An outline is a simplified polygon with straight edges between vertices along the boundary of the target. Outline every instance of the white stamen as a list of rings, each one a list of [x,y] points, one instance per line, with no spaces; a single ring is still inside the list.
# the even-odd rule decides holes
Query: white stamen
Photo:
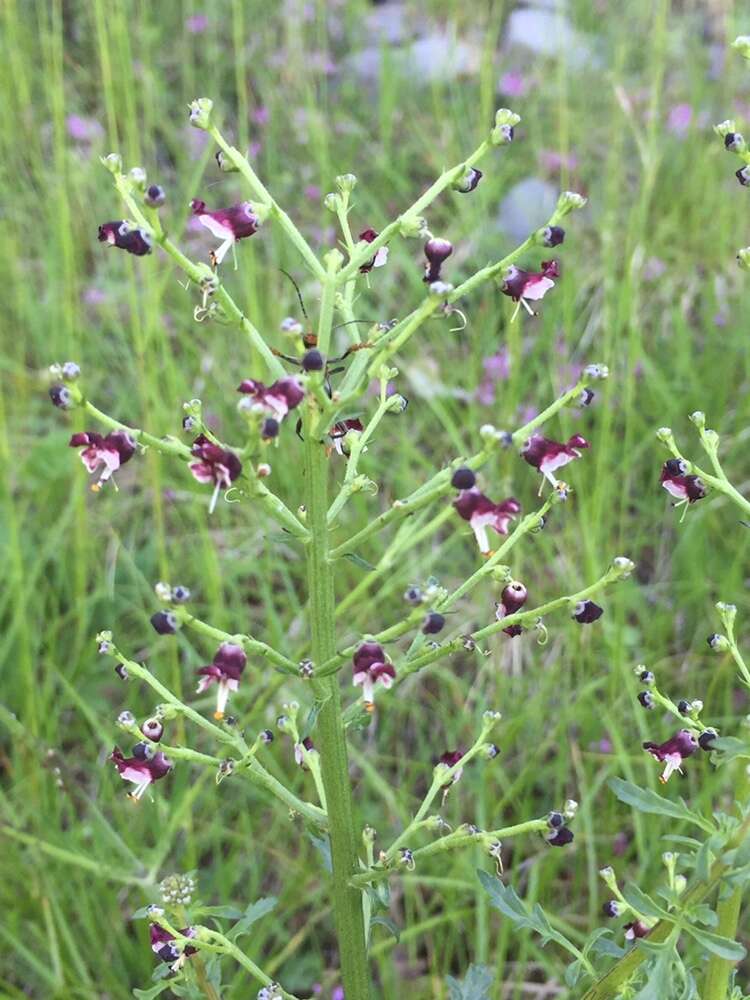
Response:
[[[217,482],[214,489],[210,503],[209,508],[209,514],[213,514],[215,509],[219,494],[222,486],[221,482]]]

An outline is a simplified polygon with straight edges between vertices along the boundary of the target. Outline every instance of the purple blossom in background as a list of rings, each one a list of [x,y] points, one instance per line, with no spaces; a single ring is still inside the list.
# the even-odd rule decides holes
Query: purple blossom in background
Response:
[[[642,276],[645,281],[656,281],[666,272],[666,264],[660,257],[650,256],[645,262],[642,271]]]
[[[679,138],[684,138],[689,130],[693,120],[693,110],[690,104],[686,103],[678,103],[670,108],[667,119],[667,130]]]
[[[74,114],[72,114],[66,117],[66,125],[69,136],[75,141],[79,143],[90,143],[103,136],[104,130],[100,123],[92,118],[87,118]]]
[[[502,94],[517,98],[525,95],[529,88],[528,82],[520,72],[516,71],[509,71],[502,75],[499,82],[499,89]]]
[[[82,298],[84,303],[87,305],[96,306],[100,305],[107,301],[107,294],[100,289],[93,286],[90,286],[84,290]]]
[[[572,172],[578,168],[579,162],[577,157],[573,153],[565,154],[552,150],[540,150],[538,157],[540,166],[544,169],[550,172],[557,172],[563,169]]]
[[[312,201],[319,201],[321,197],[321,190],[319,186],[314,184],[305,185],[304,192],[305,197]]]
[[[196,14],[187,18],[185,22],[185,28],[188,33],[193,34],[201,34],[208,28],[209,20],[207,16],[203,14]]]
[[[251,119],[253,123],[259,126],[265,126],[270,119],[270,109],[262,104],[251,111]]]
[[[495,402],[496,394],[495,390],[498,382],[506,381],[510,374],[510,356],[507,348],[503,347],[497,353],[485,357],[482,362],[483,372],[483,377],[476,391],[475,398],[483,405],[491,405]]]

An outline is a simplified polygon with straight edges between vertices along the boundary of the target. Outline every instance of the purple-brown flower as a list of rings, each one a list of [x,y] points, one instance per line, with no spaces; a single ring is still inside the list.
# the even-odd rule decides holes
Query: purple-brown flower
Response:
[[[248,201],[237,203],[226,208],[209,211],[205,202],[199,199],[193,199],[190,204],[193,214],[203,226],[222,242],[215,252],[214,257],[217,264],[221,264],[227,252],[240,240],[251,236],[257,232],[260,222],[253,209],[252,203]]]
[[[462,193],[470,193],[474,191],[482,178],[483,174],[478,168],[470,167],[465,172],[461,178],[452,185],[453,190]]]
[[[589,624],[598,620],[604,613],[603,608],[590,600],[585,600],[576,603],[572,612],[572,618],[581,624]]]
[[[432,237],[425,243],[424,250],[425,256],[427,260],[423,281],[430,284],[440,280],[442,263],[453,253],[453,246],[448,240],[436,237]]]
[[[454,767],[461,759],[464,755],[464,751],[458,748],[457,750],[444,752],[439,758],[438,763],[450,768]],[[448,788],[453,784],[459,781],[463,772],[463,768],[459,768],[454,774],[442,787]]]
[[[542,474],[553,486],[557,486],[557,481],[553,474],[556,470],[581,457],[581,449],[586,449],[590,447],[588,441],[579,434],[573,435],[565,444],[546,438],[540,434],[535,434],[524,443],[520,453],[522,458],[533,467],[538,469]]]
[[[73,434],[68,446],[82,449],[80,456],[83,463],[89,472],[93,474],[102,466],[103,470],[97,483],[92,485],[93,491],[98,491],[111,477],[113,473],[132,458],[136,449],[136,441],[125,430],[115,430],[104,436],[96,432],[82,432]]]
[[[707,495],[707,490],[703,481],[697,475],[687,474],[688,465],[681,459],[675,457],[665,462],[661,471],[660,482],[666,491],[681,503],[693,504]]]
[[[201,434],[194,441],[190,452],[197,460],[189,464],[189,469],[196,480],[201,483],[213,483],[215,487],[209,509],[210,513],[214,510],[219,492],[222,488],[228,489],[233,481],[241,474],[242,468],[239,458],[231,451],[209,440],[205,435]]]
[[[174,943],[176,939],[171,933],[157,924],[151,923],[149,927],[151,949],[159,958],[163,962],[171,965],[172,971],[177,972],[187,958],[198,950],[191,945],[186,945],[183,949]],[[179,929],[180,935],[190,938],[195,937],[195,930],[191,927]]]
[[[238,689],[240,679],[247,662],[247,657],[242,646],[230,643],[222,643],[215,654],[211,664],[200,668],[197,672],[200,678],[196,693],[203,693],[212,683],[217,683],[217,701],[214,716],[218,721],[224,717],[226,706],[230,692]]]
[[[512,265],[506,270],[500,286],[502,292],[527,310],[531,316],[535,315],[534,311],[527,302],[541,300],[555,285],[554,279],[560,276],[559,266],[557,260],[543,261],[539,272],[527,271]]]
[[[496,617],[499,622],[506,617],[515,613],[521,609],[526,602],[528,596],[527,589],[520,581],[513,580],[503,589],[500,602],[496,603]],[[502,630],[508,635],[514,637],[522,633],[524,629],[520,623],[515,623]]]
[[[555,847],[563,847],[573,842],[574,838],[573,832],[566,826],[562,825],[552,830],[546,839],[549,845]]]
[[[357,418],[348,418],[333,425],[328,434],[329,439],[332,443],[332,447],[338,454],[343,456],[348,453],[345,441],[346,435],[352,430],[360,432],[364,430],[364,426],[361,420]]]
[[[374,268],[382,267],[386,264],[388,257],[388,247],[384,246],[379,248],[371,260],[364,264],[359,269],[361,273],[368,273]],[[361,232],[357,240],[371,243],[376,239],[379,233],[373,229],[369,228]]]
[[[641,920],[635,920],[624,925],[623,929],[625,932],[625,939],[630,941],[646,937],[649,933],[651,928]]]
[[[150,234],[141,228],[133,228],[128,222],[120,220],[103,223],[98,227],[98,240],[126,251],[137,256],[143,256],[152,252],[152,240]]]
[[[353,656],[353,685],[362,687],[363,699],[366,707],[370,710],[374,700],[374,689],[377,684],[386,689],[390,688],[396,675],[395,669],[392,664],[388,662],[384,649],[376,642],[364,642],[358,647]]]
[[[648,741],[643,743],[643,748],[656,759],[666,764],[665,768],[660,778],[661,783],[666,783],[673,772],[681,770],[682,761],[693,754],[699,747],[699,741],[692,732],[683,728],[668,740],[661,744],[657,744]]]
[[[122,779],[136,785],[135,789],[129,795],[135,800],[139,800],[151,783],[164,777],[171,769],[174,764],[160,751],[150,756],[145,744],[139,744],[136,749],[143,748],[143,756],[124,757],[119,748],[115,746],[109,758],[115,765]]]
[[[238,387],[237,391],[246,395],[252,403],[271,416],[280,421],[287,415],[289,411],[297,407],[304,398],[304,388],[298,379],[292,376],[285,376],[267,387],[262,382],[251,379],[244,379]]]
[[[491,528],[499,534],[508,535],[508,526],[513,517],[520,512],[521,506],[515,498],[509,498],[496,505],[476,487],[461,491],[453,503],[460,517],[469,522],[474,533],[481,552],[486,555],[491,551],[487,535],[487,528]]]

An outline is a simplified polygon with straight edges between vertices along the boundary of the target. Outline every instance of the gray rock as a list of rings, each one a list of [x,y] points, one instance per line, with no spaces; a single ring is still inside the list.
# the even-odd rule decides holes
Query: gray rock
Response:
[[[440,32],[434,32],[417,39],[405,46],[390,49],[387,60],[397,73],[417,85],[426,86],[439,81],[449,82],[464,76],[475,74],[479,69],[481,54],[479,46],[465,39],[461,40]],[[370,84],[377,84],[381,72],[382,52],[380,45],[370,45],[349,55],[344,61],[345,71],[352,72],[361,80]]]
[[[522,46],[541,55],[553,56],[564,55],[571,66],[575,68],[598,65],[599,61],[593,52],[590,42],[580,33],[573,28],[568,19],[562,11],[541,7],[529,7],[514,10],[509,17],[505,39],[506,44]]]

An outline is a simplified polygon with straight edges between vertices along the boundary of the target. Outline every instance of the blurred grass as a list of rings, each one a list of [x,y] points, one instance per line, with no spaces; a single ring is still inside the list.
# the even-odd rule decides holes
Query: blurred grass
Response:
[[[707,655],[712,601],[733,600],[745,615],[748,540],[735,511],[720,499],[700,504],[680,526],[656,483],[661,456],[652,431],[667,422],[689,441],[688,412],[701,407],[722,434],[727,464],[739,486],[747,479],[747,294],[732,255],[747,242],[745,199],[709,124],[733,114],[747,122],[748,82],[735,57],[712,76],[712,53],[747,25],[734,23],[731,4],[572,4],[572,18],[598,51],[599,67],[574,71],[568,59],[498,54],[509,4],[428,4],[416,15],[480,45],[478,73],[438,84],[403,77],[386,45],[380,87],[358,81],[347,58],[368,41],[367,4],[287,3],[272,13],[260,2],[201,5],[7,0],[0,11],[3,45],[2,211],[0,273],[3,290],[0,414],[3,688],[1,722],[0,988],[8,997],[118,998],[149,982],[153,963],[143,926],[128,919],[150,896],[143,882],[197,867],[202,899],[229,904],[276,893],[280,907],[254,930],[249,952],[299,992],[320,980],[329,991],[336,956],[319,857],[298,828],[254,790],[179,766],[150,802],[132,808],[106,759],[120,709],[147,714],[153,702],[134,685],[124,689],[96,655],[92,637],[103,626],[179,690],[191,691],[194,669],[214,652],[188,635],[159,640],[147,626],[157,578],[189,585],[201,615],[224,629],[248,629],[297,657],[305,653],[304,594],[299,553],[268,538],[268,525],[251,511],[226,505],[208,520],[205,497],[180,470],[150,454],[123,469],[119,491],[93,496],[67,437],[80,418],[61,418],[47,402],[44,369],[51,361],[78,360],[89,396],[111,413],[160,433],[177,431],[183,401],[198,395],[229,439],[238,431],[234,389],[241,377],[262,376],[248,344],[234,330],[193,324],[191,300],[159,253],[143,261],[104,251],[95,238],[97,224],[122,212],[97,156],[116,148],[167,189],[169,230],[181,235],[191,196],[226,204],[243,190],[235,177],[220,175],[187,126],[186,103],[200,93],[212,96],[240,144],[259,141],[258,170],[316,245],[332,244],[331,219],[310,187],[329,191],[336,173],[352,170],[360,177],[353,227],[381,226],[440,171],[474,146],[502,102],[524,115],[518,143],[494,156],[475,195],[444,198],[430,213],[430,226],[457,246],[451,277],[465,276],[509,246],[493,224],[502,195],[517,179],[538,174],[541,150],[576,155],[579,165],[550,179],[587,192],[591,208],[568,225],[563,277],[535,320],[509,324],[507,303],[488,287],[467,303],[470,325],[460,335],[435,321],[399,360],[409,408],[370,449],[362,468],[381,483],[380,496],[353,503],[344,525],[359,523],[458,453],[472,450],[481,423],[517,427],[523,407],[541,408],[569,382],[569,365],[601,360],[613,371],[589,412],[564,414],[550,432],[584,431],[594,447],[571,471],[575,501],[517,554],[512,567],[538,601],[576,589],[620,553],[638,561],[637,579],[608,595],[602,626],[584,630],[556,618],[548,646],[498,640],[488,658],[465,655],[411,680],[398,700],[384,698],[373,728],[352,738],[360,815],[387,839],[425,789],[433,757],[470,740],[482,709],[497,706],[505,714],[500,761],[469,769],[444,806],[447,821],[496,825],[538,814],[573,796],[581,802],[574,850],[553,853],[534,840],[514,843],[507,878],[550,910],[574,937],[592,925],[601,902],[596,873],[627,834],[623,872],[645,885],[657,876],[665,826],[644,823],[615,802],[603,783],[611,773],[654,783],[656,772],[638,746],[647,735],[666,737],[670,724],[639,712],[632,664],[646,661],[675,697],[703,697],[711,722],[729,724],[743,710],[729,665]],[[553,983],[561,974],[556,959],[489,913],[473,873],[484,857],[457,856],[395,884],[393,914],[404,929],[398,947],[377,928],[374,955],[381,996],[442,997],[444,973],[461,974],[473,958],[497,965],[497,997],[524,997],[523,983]],[[346,605],[341,640],[377,630],[400,615],[403,588],[433,575],[452,586],[476,566],[476,550],[462,523],[450,518]],[[247,314],[275,343],[279,321],[299,308],[279,265],[296,273],[312,316],[316,294],[271,226],[239,252],[240,270],[227,278]],[[366,319],[403,315],[421,295],[420,247],[401,242],[356,305]],[[237,703],[251,731],[269,724],[294,689],[254,668]],[[535,477],[509,453],[483,475],[488,492],[535,504]],[[289,432],[272,458],[275,485],[293,508],[299,503],[298,440]],[[513,372],[490,407],[472,399],[486,357],[506,345]],[[679,791],[705,809],[726,786],[703,759],[692,763]],[[484,590],[458,611],[467,628],[491,617],[495,594]],[[522,100],[497,95],[498,75],[515,67],[534,85]],[[279,739],[269,765],[300,788],[308,784]],[[694,108],[693,124],[682,139],[665,128],[670,108],[682,101]],[[100,123],[104,134],[84,144],[70,138],[67,117],[74,114]],[[246,997],[251,985],[242,971],[226,966],[226,998]],[[361,582],[364,571],[346,561],[339,566],[341,598]],[[184,20],[200,12],[209,19],[205,32],[191,35]],[[361,554],[377,563],[389,541],[378,537]],[[615,94],[628,93],[636,110],[629,121]],[[660,277],[646,277],[652,257],[667,265]],[[206,242],[188,235],[191,252],[205,254]],[[253,110],[268,108],[268,124],[257,125]],[[339,70],[328,78],[320,68],[329,58]]]

